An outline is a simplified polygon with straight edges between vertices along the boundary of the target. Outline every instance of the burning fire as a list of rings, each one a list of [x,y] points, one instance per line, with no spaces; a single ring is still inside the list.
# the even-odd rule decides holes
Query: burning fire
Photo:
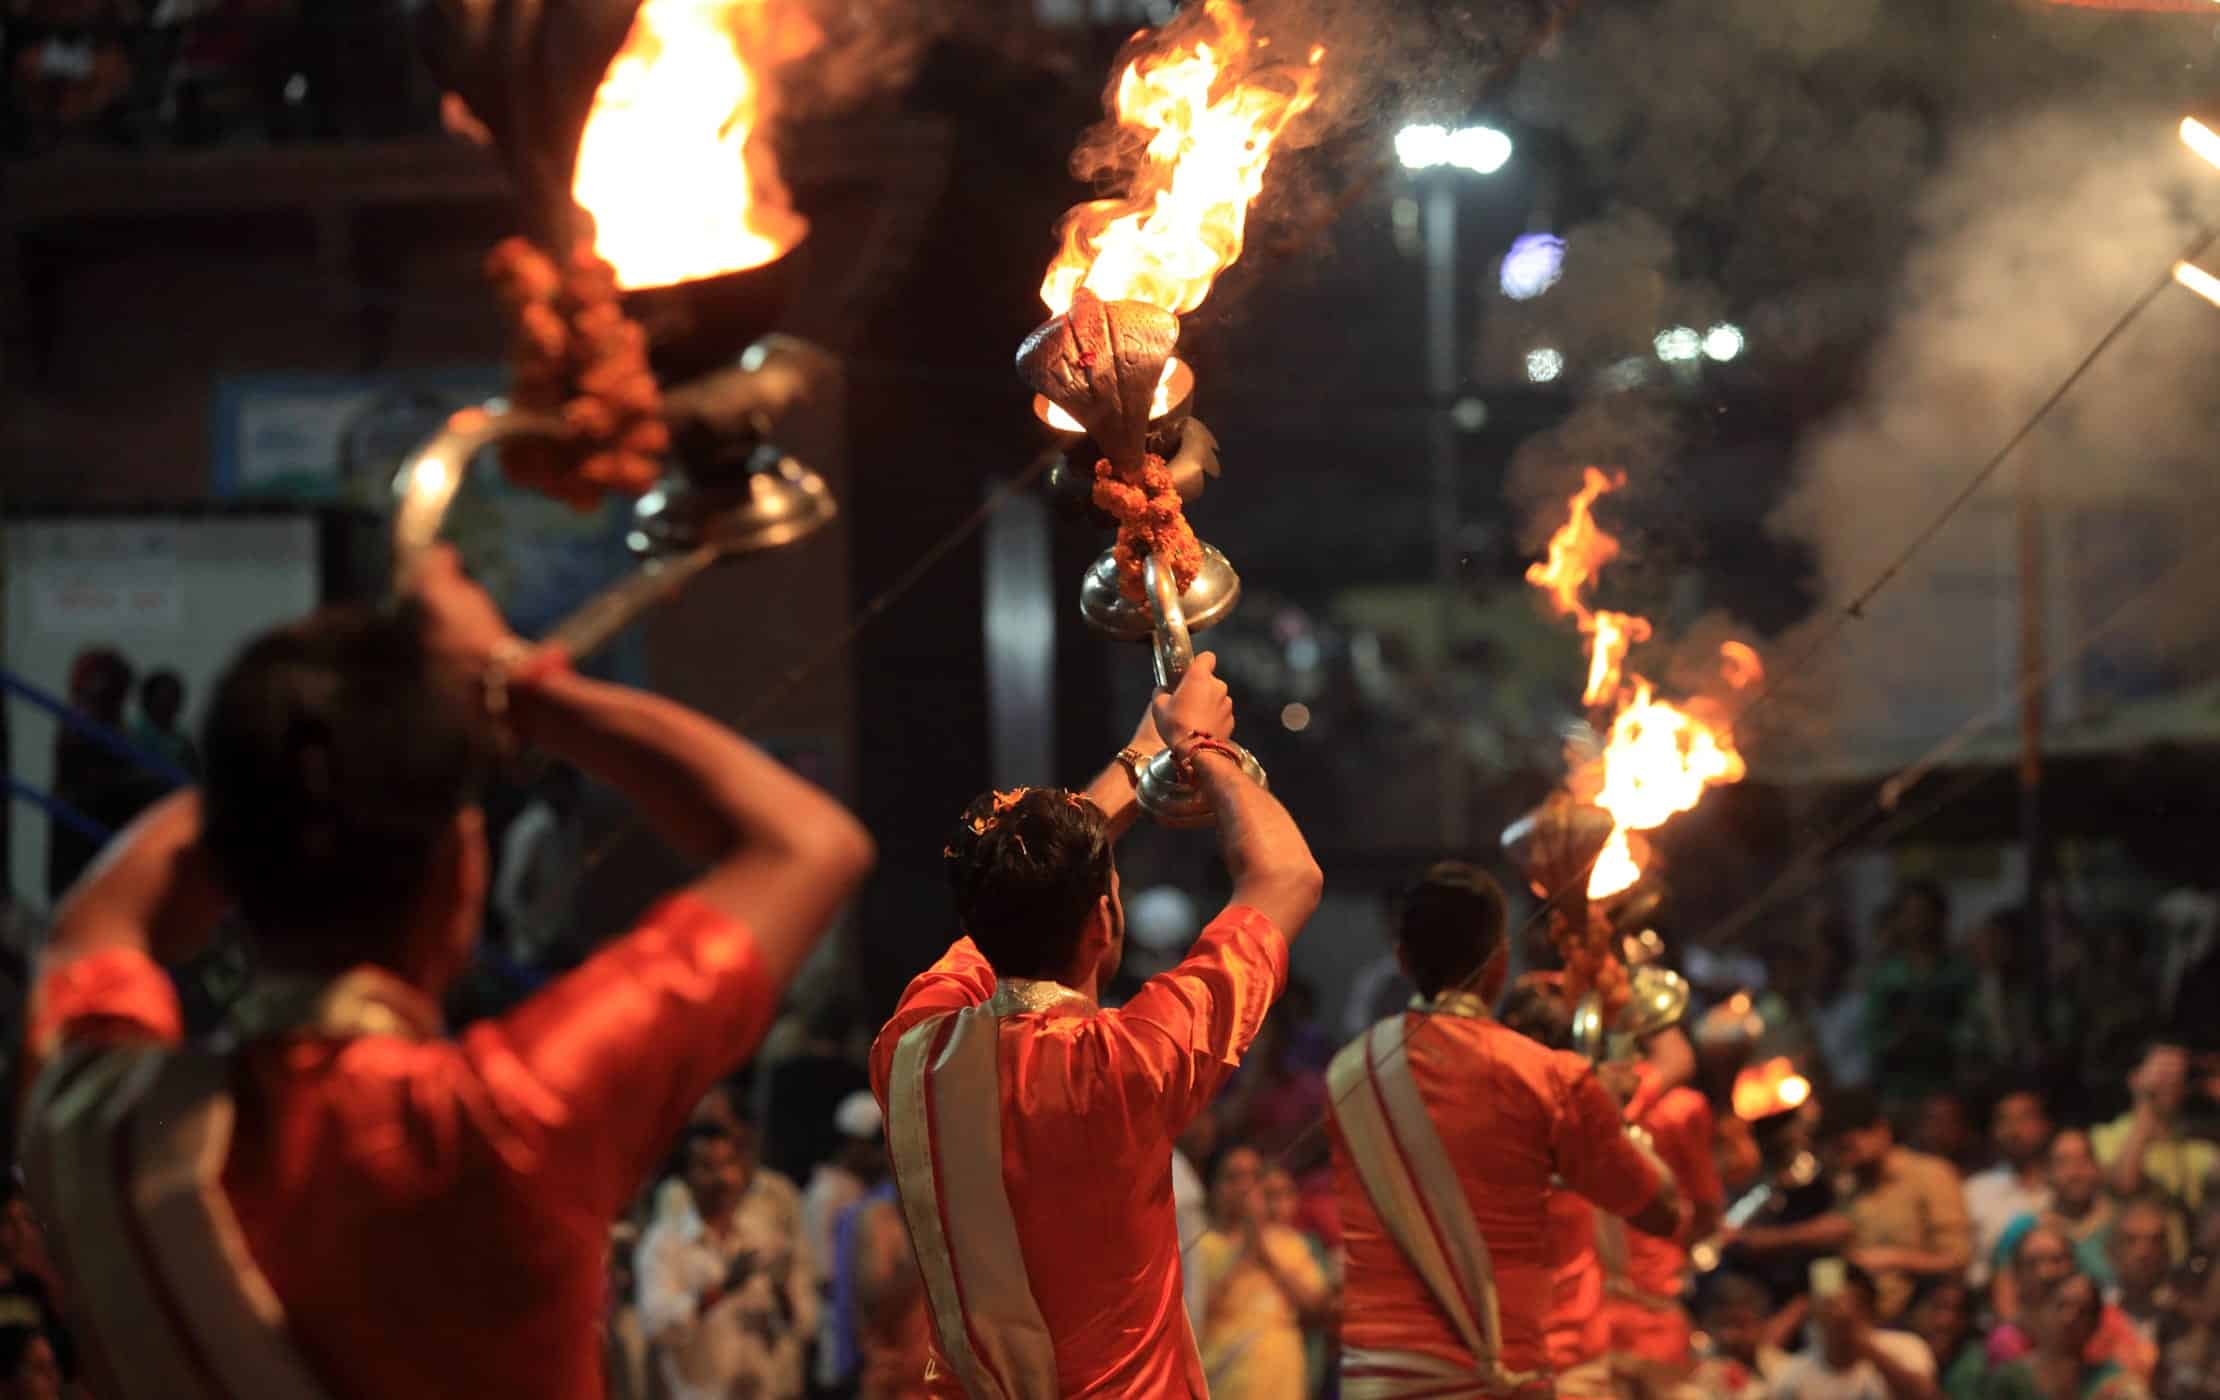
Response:
[[[1181,361],[1175,356],[1167,358],[1152,397],[1150,412],[1150,420],[1159,418],[1169,411],[1172,386]],[[1036,412],[1049,427],[1061,432],[1077,433],[1085,431],[1083,426],[1061,407],[1043,398],[1036,397]]]
[[[1082,284],[1106,301],[1136,299],[1182,315],[1202,303],[1218,273],[1241,254],[1248,208],[1260,191],[1275,140],[1315,101],[1323,48],[1312,48],[1306,63],[1273,65],[1236,0],[1205,0],[1189,7],[1151,38],[1120,74],[1108,104],[1123,135],[1143,147],[1124,196],[1075,206],[1061,226],[1063,244],[1042,285],[1041,297],[1053,314],[1068,310],[1075,289]]]
[[[1567,520],[1551,537],[1546,558],[1529,567],[1527,580],[1544,591],[1558,613],[1573,617],[1588,642],[1590,666],[1583,699],[1590,707],[1615,706],[1601,755],[1583,783],[1597,789],[1589,800],[1612,814],[1616,828],[1589,872],[1588,897],[1602,898],[1632,887],[1643,870],[1629,835],[1651,829],[1696,806],[1707,787],[1739,782],[1747,770],[1723,717],[1708,718],[1700,701],[1683,707],[1656,698],[1651,682],[1638,675],[1623,683],[1625,660],[1632,646],[1651,638],[1652,624],[1641,616],[1590,608],[1585,595],[1596,574],[1619,553],[1618,541],[1595,524],[1594,503],[1624,480],[1592,467],[1585,469],[1582,488],[1570,499]],[[1720,650],[1721,677],[1730,688],[1743,689],[1762,678],[1762,665],[1753,647],[1730,640]]]
[[[813,48],[821,36],[812,24],[779,0],[643,0],[622,48],[603,76],[582,136],[572,186],[573,197],[595,220],[595,251],[615,268],[623,289],[654,287],[708,278],[772,262],[806,234],[807,222],[793,211],[764,133],[772,97],[762,78],[770,69]]]

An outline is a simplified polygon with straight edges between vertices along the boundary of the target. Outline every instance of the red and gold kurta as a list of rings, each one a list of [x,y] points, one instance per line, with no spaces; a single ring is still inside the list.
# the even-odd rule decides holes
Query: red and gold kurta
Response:
[[[336,1396],[434,1395],[596,1397],[602,1394],[601,1325],[610,1227],[708,1088],[751,1050],[765,1028],[775,997],[744,927],[684,894],[662,904],[633,931],[513,1011],[444,1038],[428,1001],[390,976],[367,967],[296,999],[300,1014],[224,1057],[235,1119],[220,1186],[254,1262],[283,1304],[286,1338],[323,1389]],[[168,976],[143,954],[119,948],[65,965],[38,988],[30,1033],[35,1060],[87,1045],[177,1045],[181,1013]],[[96,1353],[133,1344],[81,1289],[78,1329]],[[72,1220],[48,1220],[68,1267]],[[131,1183],[119,1152],[119,1179],[100,1188],[123,1192]],[[141,1233],[134,1246],[159,1250],[159,1234]],[[26,1123],[27,1157],[41,1126]]]
[[[1605,1306],[1615,1350],[1644,1361],[1675,1367],[1693,1361],[1691,1324],[1679,1300],[1686,1276],[1687,1252],[1685,1245],[1622,1225],[1626,1254],[1624,1276],[1611,1279]],[[1658,1156],[1673,1172],[1683,1197],[1695,1208],[1717,1211],[1724,1203],[1724,1189],[1716,1165],[1714,1115],[1702,1093],[1685,1086],[1660,1091],[1646,1062],[1638,1067],[1643,1083],[1631,1106],[1633,1119],[1648,1135]]]
[[[1108,1011],[1052,983],[1012,983],[999,998],[994,973],[967,938],[910,984],[871,1053],[874,1090],[893,1118],[888,1092],[898,1042],[927,1020],[995,1000],[1003,1005],[995,1042],[1003,1182],[1033,1298],[1053,1344],[1057,1388],[1065,1397],[1204,1397],[1205,1383],[1185,1307],[1171,1181],[1173,1140],[1207,1104],[1256,1034],[1287,976],[1286,940],[1264,915],[1237,905],[1213,920],[1182,964],[1148,982],[1124,1007]],[[937,1335],[927,1381],[934,1397],[962,1395]],[[967,1226],[961,1218],[946,1221],[952,1234]]]
[[[1516,1373],[1545,1370],[1545,1321],[1553,1295],[1550,1210],[1554,1176],[1595,1205],[1616,1214],[1638,1213],[1661,1187],[1655,1171],[1624,1135],[1618,1107],[1584,1059],[1548,1049],[1480,1014],[1440,1014],[1414,1010],[1405,1014],[1409,1068],[1488,1248],[1501,1317],[1501,1366]],[[1356,1170],[1338,1118],[1332,1122],[1332,1149],[1347,1255],[1342,1344],[1349,1350],[1421,1353],[1466,1367],[1473,1363],[1450,1321],[1382,1224]]]
[[[1545,1319],[1545,1342],[1550,1368],[1559,1375],[1606,1355],[1610,1345],[1610,1330],[1603,1314],[1604,1278],[1595,1243],[1596,1221],[1594,1207],[1570,1189],[1553,1191],[1548,1202],[1547,1249],[1551,1265],[1551,1299]]]

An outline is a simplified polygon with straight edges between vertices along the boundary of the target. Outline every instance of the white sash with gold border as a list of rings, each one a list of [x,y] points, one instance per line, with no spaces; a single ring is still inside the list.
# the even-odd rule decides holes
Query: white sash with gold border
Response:
[[[45,1218],[59,1224],[54,1236],[60,1263],[80,1297],[98,1302],[80,1318],[103,1381],[129,1400],[324,1400],[325,1394],[285,1334],[285,1309],[253,1259],[220,1184],[235,1117],[225,1058],[211,1053],[154,1046],[87,1047],[65,1050],[40,1073],[27,1106],[22,1156],[29,1196]]]
[[[1342,1357],[1343,1394],[1350,1400],[1412,1400],[1511,1395],[1523,1391],[1549,1392],[1546,1372],[1512,1372],[1501,1366],[1501,1322],[1490,1253],[1408,1065],[1404,1017],[1399,1015],[1379,1023],[1337,1053],[1329,1069],[1329,1101],[1362,1184],[1386,1231],[1431,1293],[1474,1360],[1468,1368],[1424,1353],[1351,1349]]]
[[[998,1057],[999,1016],[992,1002],[929,1019],[912,1028],[898,1042],[890,1075],[887,1129],[901,1204],[924,1280],[929,1310],[942,1353],[973,1400],[1051,1400],[1058,1392],[1054,1346],[1030,1286],[1003,1177]]]

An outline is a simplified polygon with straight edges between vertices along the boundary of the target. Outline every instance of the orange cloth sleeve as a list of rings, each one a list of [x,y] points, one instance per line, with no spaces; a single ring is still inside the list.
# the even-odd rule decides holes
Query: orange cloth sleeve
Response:
[[[111,1043],[146,1040],[175,1045],[183,1036],[182,1015],[175,989],[167,974],[142,950],[112,946],[72,960],[44,976],[36,987],[28,1020],[27,1043],[33,1068],[69,1041]]]
[[[1284,986],[1288,969],[1288,943],[1270,919],[1252,908],[1230,905],[1202,932],[1186,960],[1149,981],[1117,1014],[1120,1027],[1132,1034],[1141,1053],[1131,1060],[1132,1072],[1142,1075],[1169,1131],[1176,1136],[1208,1102],[1241,1059]]]
[[[682,893],[653,908],[638,927],[508,1014],[468,1029],[461,1047],[512,1128],[514,1148],[529,1151],[549,1176],[564,1181],[588,1210],[614,1216],[653,1169],[704,1093],[745,1059],[767,1029],[778,991],[765,976],[747,927],[697,898]]]
[[[1558,1083],[1562,1109],[1556,1116],[1551,1152],[1558,1173],[1570,1187],[1598,1208],[1622,1217],[1638,1214],[1655,1197],[1661,1186],[1656,1170],[1625,1135],[1618,1106],[1585,1061],[1570,1053],[1558,1052],[1551,1056],[1551,1070]]]

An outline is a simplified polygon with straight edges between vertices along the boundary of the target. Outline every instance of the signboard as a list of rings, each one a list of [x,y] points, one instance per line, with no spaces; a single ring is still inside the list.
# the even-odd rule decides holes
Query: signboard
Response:
[[[45,632],[78,636],[105,636],[122,632],[175,629],[181,621],[177,531],[173,521],[140,520],[59,524],[22,532],[21,573],[31,591],[31,624]]]
[[[374,375],[275,373],[232,376],[218,382],[214,418],[214,487],[217,495],[308,502],[345,502],[383,510],[399,463],[456,410],[500,396],[507,376],[499,366],[464,366]],[[490,451],[478,458],[447,519],[446,534],[516,628],[527,636],[543,632],[633,565],[623,541],[630,503],[616,498],[587,514],[507,483]],[[637,681],[645,665],[635,636],[604,654],[596,671]]]

